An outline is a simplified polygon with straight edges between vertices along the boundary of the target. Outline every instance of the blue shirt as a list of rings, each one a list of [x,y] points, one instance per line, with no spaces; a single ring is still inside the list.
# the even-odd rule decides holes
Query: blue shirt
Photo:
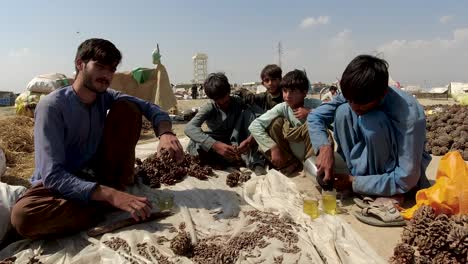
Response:
[[[419,184],[420,187],[428,187],[428,182],[425,174],[425,170],[431,160],[431,156],[424,150],[425,138],[425,116],[424,111],[416,99],[402,90],[389,87],[388,92],[377,109],[386,114],[392,124],[394,136],[396,142],[389,142],[389,145],[396,145],[397,151],[396,159],[394,167],[385,173],[377,174],[370,172],[366,175],[354,175],[353,190],[359,193],[377,194],[389,196],[407,192]],[[342,104],[348,103],[341,93],[331,101],[320,106],[310,113],[308,117],[308,123],[310,138],[316,154],[322,146],[330,144],[328,138],[327,129],[334,121],[336,109]],[[377,159],[387,155],[379,155],[379,148],[374,148],[373,159]],[[359,164],[361,162],[369,162],[366,160],[356,160],[350,161],[346,159],[351,157],[344,157],[347,163]],[[367,133],[364,129],[361,133]],[[380,149],[382,152],[387,151]]]
[[[35,110],[34,140],[35,148],[35,170],[31,181],[33,185],[42,182],[46,188],[58,193],[67,199],[88,203],[92,194],[98,183],[81,179],[73,174],[87,166],[96,153],[101,142],[107,112],[115,101],[122,99],[127,100],[136,104],[148,120],[152,121],[153,127],[157,128],[159,122],[166,120],[170,121],[168,114],[155,105],[134,97],[109,89],[104,94],[98,94],[96,100],[90,105],[82,103],[72,87],[68,86],[53,92],[41,99]]]

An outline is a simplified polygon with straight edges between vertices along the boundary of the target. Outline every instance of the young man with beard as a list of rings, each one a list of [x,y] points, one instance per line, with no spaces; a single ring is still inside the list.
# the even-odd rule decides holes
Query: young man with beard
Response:
[[[305,98],[309,89],[309,82],[305,73],[299,70],[295,70],[286,74],[281,81],[280,85],[282,90],[282,95],[285,102],[278,104],[264,114],[253,121],[249,127],[250,132],[259,145],[261,151],[265,153],[267,157],[276,168],[281,170],[284,174],[290,174],[300,169],[303,161],[314,154],[313,152],[307,129],[306,118],[311,109],[318,107],[321,103],[319,99]]]
[[[123,94],[108,88],[121,58],[120,52],[111,42],[101,39],[90,39],[83,42],[78,48],[75,60],[77,74],[73,85],[54,91],[39,102],[35,114],[34,142],[35,146],[35,170],[31,181],[33,186],[17,202],[12,211],[11,220],[12,224],[19,234],[27,238],[35,239],[60,236],[90,228],[103,218],[103,210],[113,207],[128,212],[138,221],[146,218],[150,215],[151,205],[146,197],[136,196],[125,192],[125,186],[133,184],[134,176],[135,147],[139,138],[142,123],[142,112],[152,123],[156,134],[160,139],[159,148],[168,149],[175,159],[181,160],[183,156],[182,148],[177,138],[172,132],[172,126],[168,114],[155,105],[134,97]]]

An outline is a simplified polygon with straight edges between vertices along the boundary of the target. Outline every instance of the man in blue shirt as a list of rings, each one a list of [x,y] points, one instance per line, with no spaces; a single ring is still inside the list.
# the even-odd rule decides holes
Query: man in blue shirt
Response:
[[[160,139],[159,148],[167,148],[175,159],[181,160],[183,156],[182,148],[176,136],[172,132],[172,126],[169,116],[157,106],[143,100],[108,89],[117,66],[121,60],[121,53],[111,42],[101,39],[89,39],[82,43],[78,48],[75,60],[77,74],[73,85],[54,91],[39,102],[35,112],[34,142],[35,146],[35,170],[31,181],[33,186],[17,202],[12,211],[11,220],[12,224],[20,235],[34,239],[59,236],[80,231],[90,227],[97,223],[103,217],[103,208],[112,207],[129,212],[136,221],[145,219],[150,215],[151,205],[146,197],[135,196],[125,192],[125,186],[133,183],[134,177],[135,147],[140,136],[142,113],[152,122],[156,134]],[[84,169],[91,169],[96,173],[84,173]]]
[[[425,138],[425,117],[423,109],[413,97],[401,90],[388,87],[388,65],[386,61],[369,55],[360,55],[350,62],[345,70],[340,81],[342,93],[331,101],[322,105],[309,114],[308,121],[310,138],[317,157],[316,163],[319,173],[324,173],[324,181],[335,180],[335,186],[338,190],[351,188],[355,193],[380,196],[391,196],[406,193],[415,188],[424,188],[429,186],[425,171],[431,159],[430,155],[424,150]],[[332,144],[328,140],[327,128],[334,122],[334,133],[338,148],[338,153],[344,158],[351,175],[333,174],[334,157]]]

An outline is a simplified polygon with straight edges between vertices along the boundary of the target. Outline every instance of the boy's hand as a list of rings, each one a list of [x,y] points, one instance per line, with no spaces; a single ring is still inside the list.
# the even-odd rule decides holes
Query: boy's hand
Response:
[[[248,138],[241,142],[241,143],[238,147],[238,155],[246,153],[251,147],[254,141],[253,136],[249,136]]]
[[[316,160],[317,174],[318,175],[324,173],[325,175],[323,180],[326,182],[332,180],[333,174],[334,158],[333,147],[330,145],[325,145],[320,148],[319,153]]]
[[[286,160],[283,155],[281,151],[278,146],[275,146],[270,150],[271,154],[271,161],[276,168],[282,168],[285,166]]]
[[[352,175],[344,174],[336,174],[334,175],[335,179],[333,187],[338,191],[344,191],[350,189],[352,189],[352,183],[354,178]]]
[[[237,154],[235,149],[234,146],[228,145],[224,143],[218,141],[214,143],[212,147],[215,152],[224,157],[230,160],[235,160],[237,156],[236,154]]]
[[[303,120],[306,119],[307,116],[311,110],[310,108],[300,107],[293,110],[295,117],[299,119],[299,120]]]
[[[184,157],[183,148],[180,143],[178,139],[174,134],[170,133],[167,133],[160,136],[157,152],[159,153],[161,149],[165,149],[169,151],[170,155],[178,162],[182,161]]]

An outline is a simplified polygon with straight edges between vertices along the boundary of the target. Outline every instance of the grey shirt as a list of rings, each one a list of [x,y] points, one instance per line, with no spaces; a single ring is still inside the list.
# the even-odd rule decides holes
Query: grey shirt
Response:
[[[104,93],[98,95],[95,101],[90,105],[82,103],[72,87],[68,86],[53,92],[41,99],[35,111],[34,143],[35,147],[35,163],[36,167],[31,181],[33,185],[42,182],[46,188],[58,193],[67,199],[85,202],[89,202],[91,193],[96,189],[97,183],[84,180],[73,174],[87,166],[96,153],[101,141],[107,112],[115,101],[123,99],[137,104],[147,119],[151,121],[155,129],[162,120],[170,121],[168,114],[155,105],[140,99],[109,89]]]
[[[209,151],[214,143],[217,141],[228,143],[239,118],[240,118],[243,110],[247,107],[238,96],[231,96],[229,108],[225,113],[217,106],[213,100],[210,100],[207,104],[200,108],[199,112],[195,116],[186,126],[184,132],[190,139],[201,146],[204,151]],[[202,130],[202,125],[205,121],[208,129],[205,131]]]

